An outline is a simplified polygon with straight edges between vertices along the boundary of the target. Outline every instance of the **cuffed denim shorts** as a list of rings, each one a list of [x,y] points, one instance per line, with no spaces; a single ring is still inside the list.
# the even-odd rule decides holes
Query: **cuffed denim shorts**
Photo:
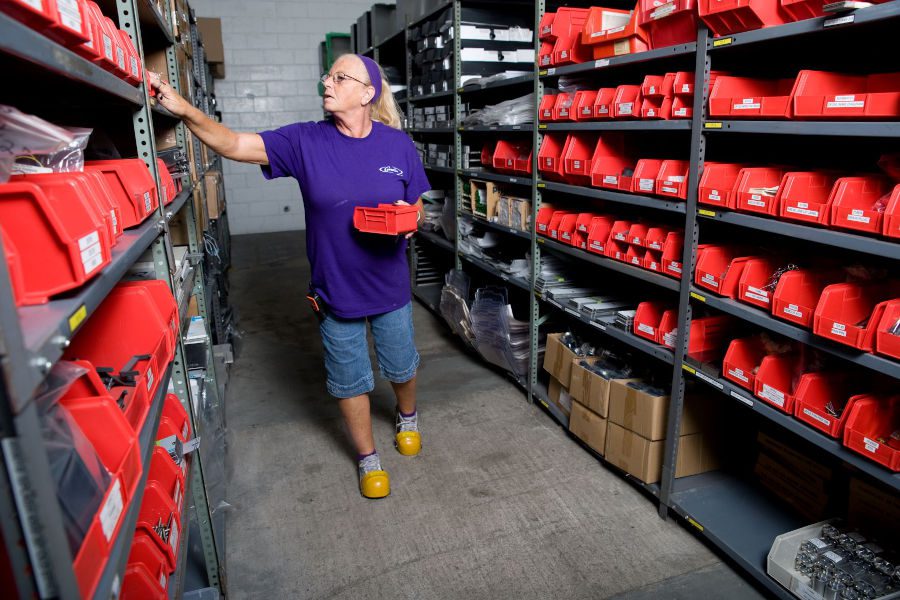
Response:
[[[411,302],[397,310],[379,315],[356,319],[343,319],[330,314],[320,324],[320,331],[323,342],[328,392],[338,398],[348,398],[368,393],[374,389],[374,378],[368,348],[366,329],[367,321],[371,328],[380,372],[383,377],[394,383],[405,383],[414,377],[421,360],[415,346]]]

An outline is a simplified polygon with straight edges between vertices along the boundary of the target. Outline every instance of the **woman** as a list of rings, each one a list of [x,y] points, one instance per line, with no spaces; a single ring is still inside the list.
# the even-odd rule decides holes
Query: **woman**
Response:
[[[407,240],[361,234],[352,228],[354,206],[374,206],[380,203],[417,204],[420,218],[424,212],[420,196],[431,188],[412,141],[401,130],[400,113],[380,67],[369,58],[346,54],[336,61],[329,73],[322,77],[325,109],[333,115],[333,121],[297,123],[262,133],[237,133],[213,121],[177,94],[157,73],[150,77],[160,103],[181,119],[200,140],[225,158],[260,165],[266,179],[291,176],[298,180],[304,201],[307,229],[307,251],[312,273],[310,295],[324,302],[324,316],[320,324],[329,393],[336,397],[357,453],[360,491],[365,498],[383,498],[390,493],[389,475],[382,468],[373,437],[368,393],[375,388],[366,337],[366,322],[371,327],[381,374],[392,383],[397,402],[395,446],[405,456],[416,456],[421,448],[416,409],[416,371],[420,360],[414,344],[409,268],[405,255]]]

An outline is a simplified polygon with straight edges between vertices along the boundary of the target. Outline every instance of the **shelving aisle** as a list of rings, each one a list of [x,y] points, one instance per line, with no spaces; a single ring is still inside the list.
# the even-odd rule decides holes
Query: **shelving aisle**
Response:
[[[173,528],[170,541],[178,556],[177,568],[163,577],[169,597],[181,597],[186,590],[187,564],[199,562],[203,571],[194,578],[224,593],[224,542],[211,515],[204,462],[215,463],[213,435],[202,412],[220,403],[211,348],[216,326],[217,301],[207,295],[203,233],[208,228],[206,175],[221,166],[218,159],[193,139],[171,114],[150,98],[144,81],[134,86],[0,11],[0,64],[12,84],[0,90],[0,102],[59,125],[91,127],[94,135],[110,140],[122,155],[141,158],[159,192],[158,206],[143,222],[125,231],[112,248],[110,263],[81,286],[46,303],[17,306],[7,260],[0,261],[0,364],[2,368],[0,434],[3,456],[0,468],[0,521],[10,578],[3,578],[5,597],[114,598],[127,586],[126,570],[146,490],[158,485],[150,473],[160,425],[184,410],[191,431],[202,440],[199,451],[184,458],[185,485],[174,495],[185,502],[170,522],[183,524],[182,531]],[[117,478],[98,517],[105,541],[79,553],[78,565],[74,561],[42,431],[44,423],[34,396],[45,393],[57,375],[54,369],[78,335],[104,307],[104,301],[145,261],[151,278],[164,281],[176,303],[171,324],[172,361],[146,372],[148,388],[154,390],[145,416],[135,426],[136,482],[124,498]],[[142,67],[160,69],[178,90],[209,115],[215,111],[213,85],[194,15],[183,1],[162,13],[151,0],[100,1],[99,10],[130,38]],[[190,391],[188,364],[183,341],[191,315],[202,317],[210,351],[203,370],[209,387],[202,396]],[[173,199],[163,185],[162,164],[178,160],[187,173],[180,178],[181,190]],[[114,419],[89,424],[103,430],[104,453],[124,441]],[[125,339],[152,318],[142,314],[141,323],[133,322],[119,334]],[[171,247],[176,243],[187,247],[180,271]],[[191,545],[203,548],[199,556],[187,561]],[[98,396],[95,403],[104,407],[107,396]],[[193,296],[196,312],[189,308]]]

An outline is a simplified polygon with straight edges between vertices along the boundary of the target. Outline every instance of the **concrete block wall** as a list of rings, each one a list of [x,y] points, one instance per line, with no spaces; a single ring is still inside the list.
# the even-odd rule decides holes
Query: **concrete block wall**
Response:
[[[319,69],[318,47],[326,32],[350,32],[350,26],[376,0],[334,0],[322,1],[288,0],[190,0],[198,16],[221,18],[227,77],[214,83],[224,124],[238,131],[253,132],[276,128],[293,122],[321,120],[323,115],[317,88]],[[306,229],[298,183],[291,178],[265,182],[258,167],[225,160],[223,165],[230,227],[233,234],[243,234]]]

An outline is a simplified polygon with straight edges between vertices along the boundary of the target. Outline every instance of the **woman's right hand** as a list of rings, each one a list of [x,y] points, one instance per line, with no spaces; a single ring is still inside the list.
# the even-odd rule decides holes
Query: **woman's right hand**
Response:
[[[160,105],[161,105],[176,116],[182,118],[187,115],[188,111],[193,108],[191,104],[176,92],[174,88],[157,73],[149,72],[149,81],[151,86],[156,92],[156,97]]]

